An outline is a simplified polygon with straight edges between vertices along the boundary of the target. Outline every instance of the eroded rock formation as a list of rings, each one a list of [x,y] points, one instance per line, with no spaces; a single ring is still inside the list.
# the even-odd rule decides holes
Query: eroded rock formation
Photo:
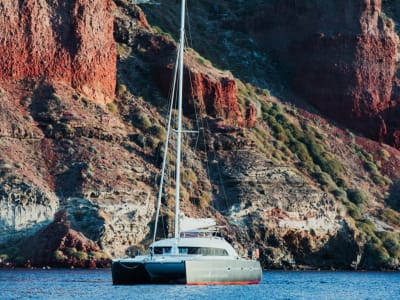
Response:
[[[27,79],[45,79],[62,82],[80,90],[89,96],[102,103],[112,101],[115,89],[116,79],[116,49],[113,37],[113,19],[112,10],[113,2],[109,0],[99,0],[85,1],[81,0],[65,1],[26,0],[15,3],[11,1],[0,0],[0,26],[2,30],[0,37],[0,66],[0,81],[11,81]]]
[[[333,1],[285,1],[269,1],[261,7],[247,23],[248,31],[269,49],[274,49],[277,55],[288,71],[294,87],[297,91],[304,95],[306,100],[314,105],[327,115],[360,131],[377,140],[389,142],[398,147],[400,146],[395,137],[398,124],[394,123],[392,110],[398,104],[398,89],[394,82],[396,71],[398,37],[394,29],[394,23],[382,10],[381,0]]]
[[[103,267],[111,262],[106,256],[101,254],[100,247],[95,243],[87,238],[81,233],[71,228],[66,211],[59,211],[55,216],[53,222],[48,226],[30,238],[25,241],[21,247],[23,255],[31,259],[27,263],[28,266],[50,266],[73,267]]]
[[[185,79],[183,90],[184,98],[184,113],[189,116],[198,113],[206,114],[213,117],[220,117],[226,123],[230,125],[253,127],[255,122],[254,117],[256,107],[247,108],[247,119],[246,112],[242,112],[238,103],[236,82],[230,72],[221,71],[213,67],[202,57],[190,50],[185,52],[184,80]],[[160,35],[154,35],[149,33],[145,25],[139,25],[142,27],[134,37],[127,33],[131,25],[118,19],[117,41],[125,43],[139,49],[151,67],[152,71],[152,76],[165,95],[169,94],[171,86],[171,80],[174,69],[177,45],[170,38]]]

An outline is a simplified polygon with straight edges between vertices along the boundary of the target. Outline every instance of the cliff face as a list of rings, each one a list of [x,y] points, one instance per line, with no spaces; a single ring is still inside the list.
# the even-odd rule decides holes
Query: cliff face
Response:
[[[205,0],[193,2],[195,13],[191,15],[202,47],[208,49],[212,63],[192,49],[185,52],[184,127],[194,131],[200,126],[199,135],[185,134],[181,210],[190,217],[215,217],[228,240],[236,242],[241,254],[247,254],[249,248],[259,248],[263,267],[290,268],[295,264],[324,268],[399,268],[400,213],[397,206],[400,172],[400,152],[340,129],[317,115],[286,103],[263,88],[269,74],[268,63],[258,46],[270,47],[279,53],[283,68],[291,75],[295,87],[322,110],[334,117],[340,111],[341,120],[355,126],[371,121],[371,136],[379,129],[382,137],[389,137],[391,128],[396,128],[396,99],[399,89],[390,89],[389,78],[394,76],[392,50],[396,43],[391,24],[380,11],[380,2],[342,1],[223,1]],[[93,267],[108,263],[101,250],[113,257],[124,256],[151,242],[156,189],[163,147],[166,101],[177,43],[162,30],[150,27],[142,11],[130,0],[114,0],[114,38],[118,44],[117,67],[115,71],[115,50],[109,33],[110,1],[20,1],[16,8],[0,0],[1,22],[7,26],[0,37],[8,43],[15,34],[20,37],[10,49],[2,48],[8,60],[2,57],[0,91],[0,253],[31,265],[43,265]],[[159,0],[156,5],[145,2],[155,19],[169,24],[179,20],[179,1]],[[174,205],[168,195],[163,200],[158,231],[160,239],[169,236]],[[114,92],[106,79],[119,80],[115,102],[103,106],[103,100]],[[241,28],[227,28],[233,18],[246,21]],[[196,110],[203,119],[198,122],[191,118]],[[232,62],[233,72],[217,70],[213,64],[229,70]],[[254,78],[251,85],[242,78]],[[43,23],[30,16],[43,17]],[[20,253],[15,253],[15,245],[20,247]],[[167,194],[174,190],[166,185]]]
[[[0,50],[2,54],[0,58],[0,81],[11,81],[36,78],[63,82],[83,92],[87,95],[102,103],[112,101],[115,89],[116,79],[116,49],[113,37],[113,17],[112,10],[113,2],[109,0],[97,0],[85,1],[79,0],[67,1],[26,0],[15,3],[5,0],[0,0],[0,27],[3,28],[0,37]]]
[[[246,106],[243,113],[239,107],[236,82],[231,73],[226,71],[222,71],[215,68],[203,58],[193,51],[186,51],[184,57],[184,77],[183,94],[184,100],[183,107],[185,115],[191,116],[197,113],[223,119],[225,124],[244,127],[253,127],[255,122],[256,107]],[[143,31],[137,35],[135,39],[124,33],[129,30],[124,23],[119,22],[120,29],[116,39],[119,41],[141,49],[143,57],[151,70],[153,81],[154,79],[166,97],[170,93],[170,85],[174,70],[177,45],[168,38],[160,35],[152,35],[147,31]],[[141,25],[142,29],[147,29],[146,25]]]
[[[400,147],[392,138],[395,128],[388,114],[398,102],[392,95],[396,88],[394,84],[396,69],[398,40],[393,21],[382,12],[382,4],[380,0],[335,1],[316,1],[311,0],[298,2],[288,1],[269,1],[256,11],[247,23],[248,31],[269,49],[273,49],[288,71],[294,88],[304,96],[306,100],[314,105],[327,115],[358,130],[377,140],[389,142]]]

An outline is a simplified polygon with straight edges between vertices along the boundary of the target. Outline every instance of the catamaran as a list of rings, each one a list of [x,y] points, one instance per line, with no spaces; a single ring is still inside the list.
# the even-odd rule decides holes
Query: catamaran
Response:
[[[166,283],[178,283],[194,285],[221,284],[255,284],[260,282],[262,277],[262,270],[259,261],[239,256],[235,249],[219,233],[219,228],[213,218],[196,219],[187,217],[181,214],[179,204],[181,176],[180,172],[182,156],[182,110],[184,42],[185,22],[186,1],[182,0],[181,7],[181,17],[180,38],[176,63],[173,90],[178,80],[177,104],[178,110],[177,123],[175,131],[177,136],[176,142],[175,179],[175,203],[174,226],[174,237],[156,241],[156,232],[160,209],[169,142],[171,131],[171,124],[173,105],[173,100],[170,105],[164,156],[158,194],[153,241],[149,248],[149,254],[141,255],[131,258],[113,259],[112,264],[112,276],[113,284],[143,284]],[[171,94],[175,94],[175,90]]]

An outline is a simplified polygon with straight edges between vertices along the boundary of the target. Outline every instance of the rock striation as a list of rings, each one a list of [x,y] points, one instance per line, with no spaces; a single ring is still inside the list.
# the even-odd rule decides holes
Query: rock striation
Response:
[[[186,50],[184,60],[184,76],[185,80],[183,89],[184,99],[184,113],[189,116],[199,113],[223,119],[226,124],[244,127],[253,127],[255,123],[256,107],[253,106],[245,107],[243,113],[238,102],[236,81],[230,72],[222,71],[215,68],[206,60],[192,50]],[[174,71],[177,44],[170,37],[157,34],[150,33],[146,22],[140,21],[141,14],[137,13],[135,15],[139,20],[135,25],[125,21],[122,17],[117,18],[116,40],[131,46],[140,50],[143,57],[152,70],[152,76],[165,95],[170,93],[172,75]]]
[[[26,0],[15,3],[5,0],[0,0],[0,27],[3,28],[0,37],[0,66],[0,82],[16,81],[34,78],[38,80],[46,79],[65,83],[83,92],[87,95],[102,103],[112,101],[115,92],[116,76],[116,48],[113,36],[113,16],[112,12],[113,2],[109,0],[97,0],[85,1],[81,0],[65,1]]]
[[[247,22],[247,30],[269,50],[272,49],[286,68],[294,88],[326,115],[351,127],[377,140],[388,142],[398,147],[398,124],[394,117],[399,102],[397,78],[397,50],[399,42],[394,23],[382,10],[382,0],[333,1],[285,1],[268,1],[262,4]]]
[[[30,186],[23,182],[15,182],[18,180],[9,180],[6,182],[1,182],[0,189],[0,218],[1,222],[0,231],[0,243],[4,242],[11,239],[20,238],[34,233],[41,228],[49,223],[58,208],[58,200],[49,192],[45,192],[34,186]],[[0,162],[0,173],[9,167],[5,164]]]

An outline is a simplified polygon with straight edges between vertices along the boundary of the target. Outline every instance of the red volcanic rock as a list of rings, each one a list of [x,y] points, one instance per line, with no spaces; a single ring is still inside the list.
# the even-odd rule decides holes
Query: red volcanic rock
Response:
[[[291,77],[294,88],[304,96],[306,100],[320,109],[323,113],[356,129],[377,140],[388,140],[393,130],[388,123],[387,111],[392,109],[394,102],[393,95],[399,95],[398,89],[393,85],[396,69],[398,37],[394,29],[394,23],[383,14],[381,0],[336,0],[306,0],[302,1],[280,0],[272,0],[257,9],[254,16],[245,21],[248,32],[261,42],[269,49],[273,48]]]
[[[257,109],[255,105],[251,103],[251,104],[248,105],[246,115],[246,121],[247,127],[249,127],[250,128],[255,126],[257,118]]]
[[[223,118],[225,122],[230,125],[241,126],[246,126],[247,122],[241,113],[238,103],[236,92],[236,83],[233,77],[229,72],[225,72],[215,69],[196,54],[191,51],[186,51],[184,59],[184,84],[183,88],[184,104],[184,113],[187,115],[192,115],[196,113],[203,113],[213,117]],[[171,80],[174,69],[174,57],[176,54],[176,45],[170,39],[160,36],[143,35],[139,43],[141,47],[146,49],[146,53],[153,64],[153,71],[156,82],[161,88],[165,94],[169,94]]]
[[[98,245],[70,227],[70,223],[67,219],[67,212],[61,211],[55,215],[53,223],[48,226],[24,242],[21,247],[22,253],[25,258],[29,259],[31,265],[40,267],[43,266],[59,266],[68,267],[72,266],[79,267],[90,267],[104,265],[108,262],[103,259],[97,260],[94,258],[85,257],[85,254],[92,252],[101,252]]]
[[[35,78],[40,79],[44,78],[68,84],[100,102],[108,102],[112,100],[114,94],[116,82],[116,49],[113,37],[113,25],[112,0],[58,0],[54,1],[38,0],[25,0],[17,2],[6,0],[0,0],[0,28],[2,28],[0,35],[0,81],[11,81]]]
[[[202,66],[191,53],[186,53],[185,60],[185,76],[184,95],[185,100],[188,105],[186,105],[186,114],[196,113],[192,110],[196,106],[197,112],[205,113],[209,116],[224,119],[229,125],[246,126],[247,124],[239,108],[236,93],[236,83],[232,76],[228,73],[217,70],[211,67]]]

